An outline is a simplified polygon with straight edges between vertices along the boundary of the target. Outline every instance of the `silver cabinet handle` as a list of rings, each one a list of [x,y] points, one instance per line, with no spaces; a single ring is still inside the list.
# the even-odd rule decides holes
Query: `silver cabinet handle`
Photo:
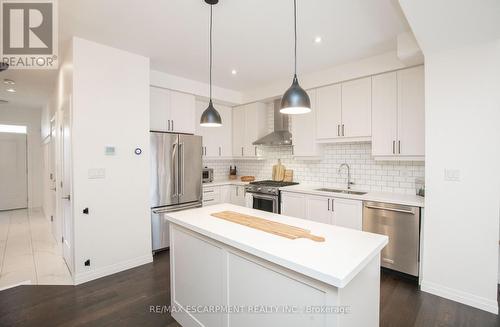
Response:
[[[178,155],[180,159],[179,162],[180,177],[180,181],[178,186],[179,190],[178,191],[179,195],[184,195],[185,175],[185,171],[184,166],[185,162],[184,143],[179,143],[178,150]]]
[[[395,153],[395,145],[396,141],[394,140],[393,139],[392,146],[392,151],[394,155]]]
[[[409,214],[414,215],[416,214],[413,211],[401,209],[384,207],[374,206],[369,205],[365,205],[366,208],[378,210],[383,210],[397,212]]]
[[[399,139],[398,144],[398,154],[401,154],[401,142]]]
[[[173,132],[175,128],[174,127],[174,122],[172,119],[171,123],[172,121],[172,130]]]
[[[254,155],[257,156],[257,148],[255,145],[254,150]]]
[[[170,131],[171,127],[170,129],[170,120],[167,120],[168,124],[167,131]]]
[[[219,146],[219,156],[221,156],[221,146]]]
[[[330,199],[328,199],[328,211],[330,211]]]
[[[337,135],[340,136],[340,125],[337,125]]]
[[[345,136],[344,124],[342,124],[342,136]]]
[[[241,155],[244,156],[244,147],[241,147]]]
[[[334,199],[331,199],[331,211],[334,212],[335,211],[334,208]]]
[[[207,190],[203,191],[203,193],[213,193],[216,191],[212,190]]]
[[[70,201],[71,199],[71,195],[66,195],[68,196],[63,196],[62,199]]]

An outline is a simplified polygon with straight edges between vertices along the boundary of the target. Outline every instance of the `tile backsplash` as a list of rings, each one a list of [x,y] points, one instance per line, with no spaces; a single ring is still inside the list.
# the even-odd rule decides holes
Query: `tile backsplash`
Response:
[[[226,179],[231,165],[236,165],[238,169],[238,175],[254,175],[258,180],[271,178],[272,167],[280,158],[285,168],[294,170],[294,181],[324,186],[333,186],[345,188],[347,179],[347,171],[344,167],[339,174],[338,169],[342,163],[350,164],[352,180],[355,184],[352,189],[411,194],[416,194],[415,180],[424,178],[424,162],[386,161],[382,162],[373,160],[371,156],[371,143],[349,143],[347,144],[332,144],[324,145],[322,161],[300,161],[292,159],[292,152],[290,147],[261,147],[260,150],[265,160],[205,160],[204,164],[214,169],[214,179]]]

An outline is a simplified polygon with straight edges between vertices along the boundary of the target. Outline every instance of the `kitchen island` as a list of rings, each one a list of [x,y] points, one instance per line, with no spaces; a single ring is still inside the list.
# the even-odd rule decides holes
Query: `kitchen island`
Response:
[[[170,251],[172,316],[184,327],[199,326],[221,327],[280,326],[379,326],[380,252],[388,242],[387,237],[256,210],[228,204],[212,206],[166,214],[166,218],[170,223]],[[222,211],[230,211],[265,219],[309,230],[314,235],[324,237],[324,243],[304,238],[290,239],[211,216]]]

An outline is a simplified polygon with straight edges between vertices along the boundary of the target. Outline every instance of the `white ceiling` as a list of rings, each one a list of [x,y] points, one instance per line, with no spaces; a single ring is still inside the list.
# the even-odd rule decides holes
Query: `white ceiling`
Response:
[[[153,69],[203,82],[208,81],[208,36],[209,6],[202,0],[59,0],[60,46],[64,46],[73,35],[150,57]],[[291,75],[293,67],[293,0],[256,0],[250,1],[221,0],[214,8],[214,84],[241,92]],[[378,54],[396,49],[396,35],[410,29],[396,0],[298,0],[299,72],[309,72],[321,70],[341,63]],[[39,78],[35,74],[19,72],[19,82]],[[322,44],[314,44],[315,36],[322,36]],[[41,72],[47,79],[55,77],[51,72]],[[235,77],[231,73],[232,68],[239,72]],[[31,86],[31,82],[25,82],[26,87]]]

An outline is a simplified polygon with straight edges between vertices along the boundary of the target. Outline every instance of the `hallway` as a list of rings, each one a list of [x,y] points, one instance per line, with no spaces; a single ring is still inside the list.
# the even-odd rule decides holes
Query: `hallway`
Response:
[[[60,243],[56,242],[51,232],[50,223],[43,215],[40,209],[28,210],[23,208],[22,210],[4,211],[0,212],[0,290],[16,285],[23,284],[54,285],[67,285],[72,284],[71,275],[61,255]]]

